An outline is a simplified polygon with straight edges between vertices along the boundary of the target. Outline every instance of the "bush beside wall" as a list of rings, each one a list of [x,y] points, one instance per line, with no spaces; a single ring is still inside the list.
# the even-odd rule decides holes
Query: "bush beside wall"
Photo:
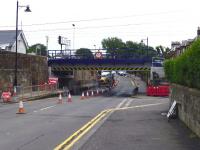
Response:
[[[164,65],[165,73],[167,78],[171,83],[175,83],[189,87],[193,88],[200,89],[200,39],[197,39],[197,40],[193,42],[191,46],[187,48],[185,52],[180,56],[176,58],[169,60],[165,61]]]

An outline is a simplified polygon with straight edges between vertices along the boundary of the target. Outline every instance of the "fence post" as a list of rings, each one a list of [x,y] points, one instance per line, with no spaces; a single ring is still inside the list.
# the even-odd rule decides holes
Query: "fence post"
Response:
[[[33,97],[33,86],[31,86],[31,97]]]
[[[39,97],[39,85],[35,86],[37,87],[37,92]]]

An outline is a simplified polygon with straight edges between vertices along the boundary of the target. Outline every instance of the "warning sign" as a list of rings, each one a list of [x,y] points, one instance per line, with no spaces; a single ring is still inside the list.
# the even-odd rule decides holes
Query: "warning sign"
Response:
[[[102,53],[101,52],[97,52],[96,51],[95,56],[97,59],[101,59],[102,57]]]
[[[3,100],[3,102],[7,102],[11,100],[11,93],[9,92],[3,92],[1,96],[1,97]]]
[[[177,102],[176,104],[176,101],[174,101],[169,110],[168,114],[167,115],[168,120],[173,113],[174,113],[176,106]]]
[[[49,79],[48,83],[51,84],[57,84],[58,80],[58,78],[54,77],[49,77]]]

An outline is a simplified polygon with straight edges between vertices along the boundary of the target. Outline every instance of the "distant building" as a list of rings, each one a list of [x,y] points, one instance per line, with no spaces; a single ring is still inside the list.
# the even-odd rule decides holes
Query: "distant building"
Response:
[[[171,47],[172,51],[174,51],[175,58],[176,57],[180,55],[185,52],[186,48],[187,50],[187,46],[188,48],[194,40],[195,39],[187,39],[189,40],[184,40],[181,42],[172,42]]]
[[[173,54],[172,57],[176,57],[180,55],[185,52],[186,49],[190,46],[193,41],[200,37],[200,27],[198,27],[197,32],[197,36],[193,39],[184,40],[181,42],[175,41],[171,43],[171,53]]]
[[[16,30],[0,30],[0,50],[8,51],[13,52],[17,51],[16,50],[16,39],[15,41],[16,34]],[[18,32],[17,39],[18,49],[18,53],[21,53],[26,54],[26,50],[28,49],[28,44],[26,40],[25,36],[22,30],[19,30]]]

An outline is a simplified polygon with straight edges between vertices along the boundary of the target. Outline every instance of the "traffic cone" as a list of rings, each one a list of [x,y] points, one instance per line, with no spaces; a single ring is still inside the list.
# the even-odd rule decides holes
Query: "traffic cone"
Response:
[[[104,91],[102,88],[102,93],[103,95]]]
[[[19,108],[17,114],[25,114],[25,110],[23,106],[23,101],[21,99],[19,102]]]
[[[62,104],[62,96],[60,92],[59,94],[59,98],[57,103],[60,104]]]
[[[81,99],[83,100],[85,98],[84,93],[83,91],[82,94]]]
[[[72,102],[72,98],[70,93],[69,92],[67,102]]]
[[[91,96],[94,96],[94,93],[92,89]]]
[[[87,98],[89,98],[89,92],[87,90]]]

